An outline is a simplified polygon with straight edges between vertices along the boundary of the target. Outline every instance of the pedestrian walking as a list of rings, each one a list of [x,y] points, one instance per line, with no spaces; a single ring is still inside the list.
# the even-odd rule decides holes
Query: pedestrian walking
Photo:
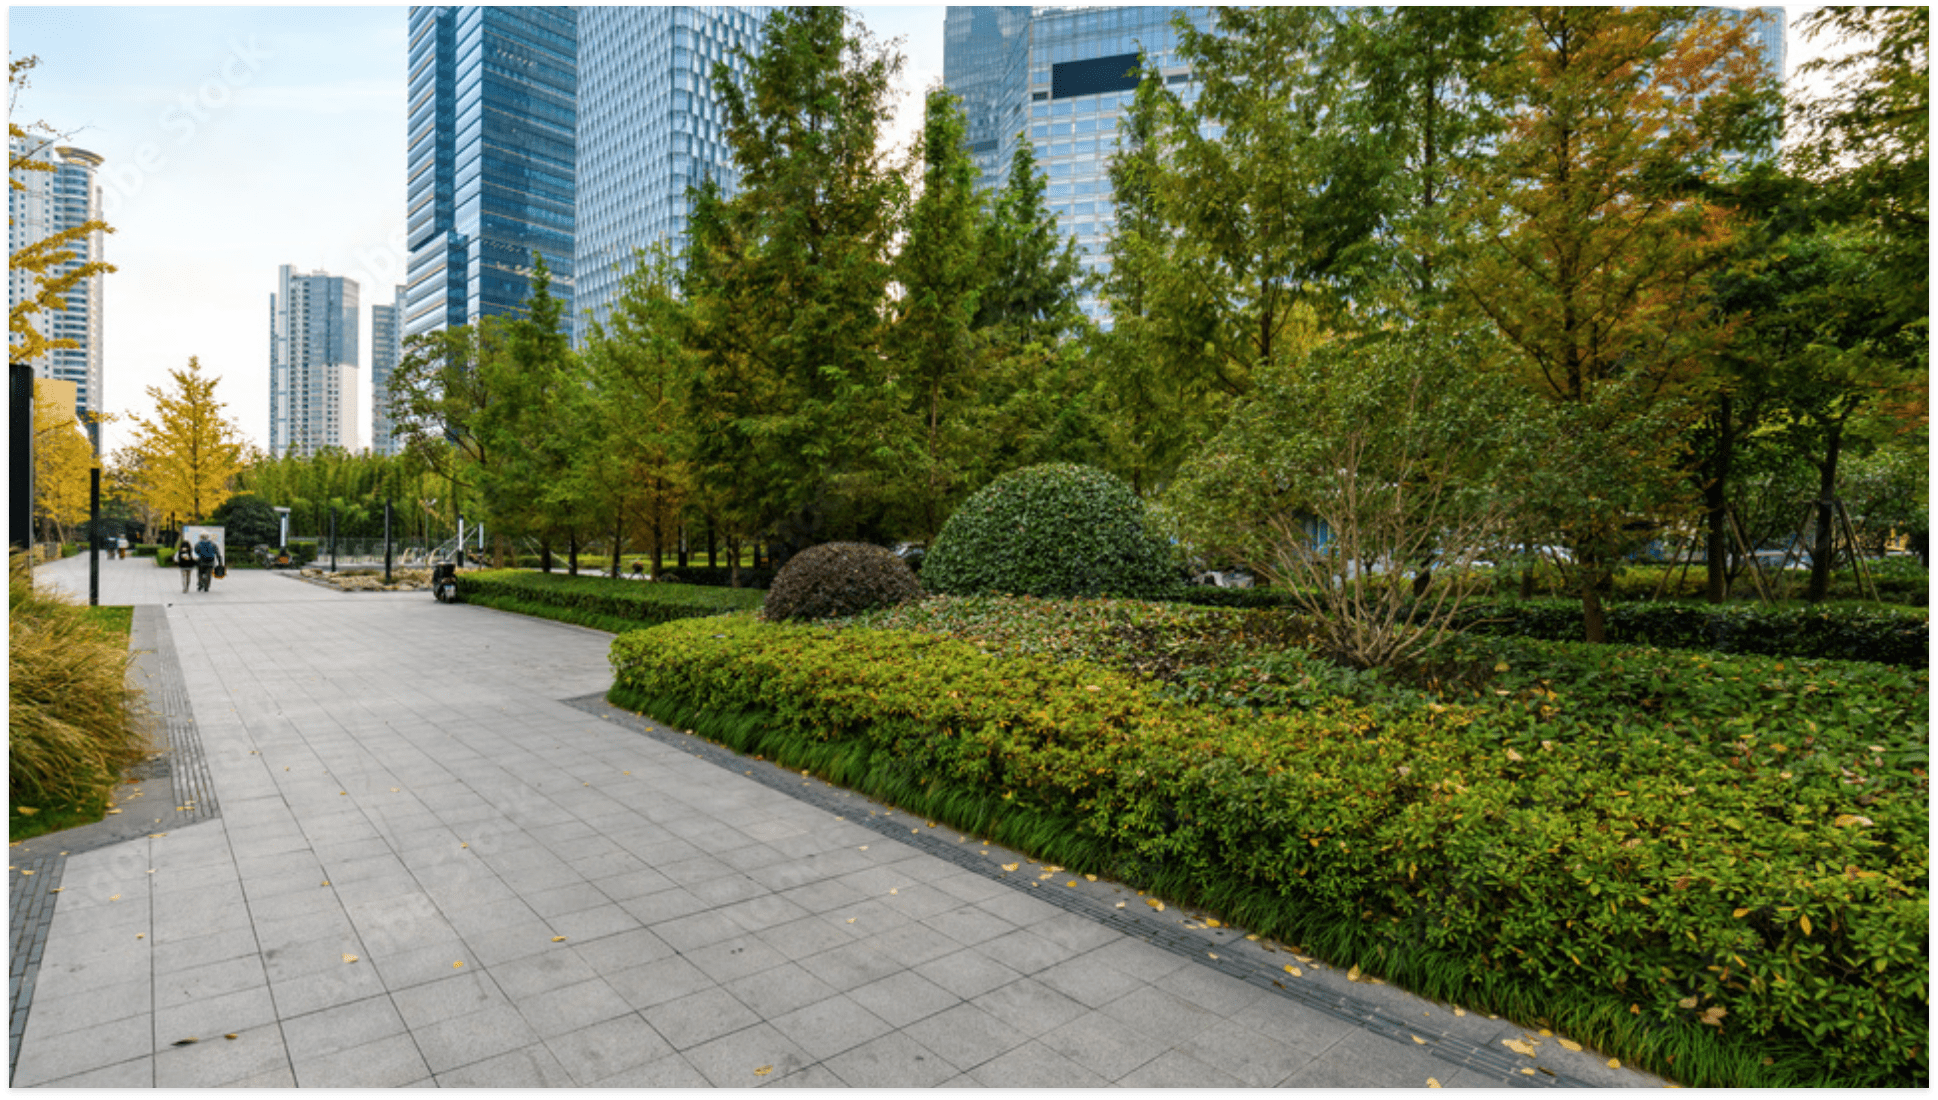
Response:
[[[125,560],[127,555],[130,544],[125,535],[121,535],[118,539],[117,547],[119,560]]]
[[[208,592],[214,570],[222,564],[220,550],[207,534],[203,533],[194,547],[197,566],[197,591]]]
[[[187,593],[197,561],[195,549],[186,539],[181,538],[172,561],[181,570],[182,592]]]

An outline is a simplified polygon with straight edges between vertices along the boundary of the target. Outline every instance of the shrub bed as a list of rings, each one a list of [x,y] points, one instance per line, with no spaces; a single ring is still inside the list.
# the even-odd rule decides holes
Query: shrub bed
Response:
[[[1361,673],[1315,687],[1302,707],[1194,705],[1175,695],[1183,678],[1106,668],[1078,654],[1151,646],[1116,629],[1128,625],[1195,640],[1217,634],[1264,661],[1273,644],[1252,645],[1245,613],[1088,609],[1035,630],[1029,609],[963,601],[950,613],[985,644],[916,630],[765,625],[747,616],[666,625],[614,641],[614,701],[694,729],[1053,860],[1217,910],[1243,925],[1423,993],[1538,1022],[1692,1085],[1915,1084],[1927,1076],[1927,809],[1923,769],[1851,741],[1850,718],[1864,735],[1899,721],[1892,748],[1908,755],[1924,747],[1923,676],[1888,669],[1694,656],[1508,640],[1534,668],[1495,667],[1496,682],[1457,684],[1403,707],[1404,688]],[[1616,679],[1564,726],[1556,680],[1583,659]],[[1668,676],[1691,680],[1709,708],[1630,699]],[[1870,715],[1869,695],[1890,699],[1888,715]],[[1733,685],[1712,698],[1700,683]]]
[[[680,619],[710,616],[760,606],[762,592],[623,580],[583,575],[576,577],[516,570],[458,572],[456,593],[463,602],[620,632]]]
[[[732,587],[732,570],[725,566],[713,567],[690,565],[684,568],[676,567],[670,568],[660,575],[664,582],[714,587]],[[770,588],[777,570],[769,568],[741,567],[738,571],[739,587],[745,589],[765,589]]]
[[[1723,605],[1642,602],[1608,604],[1604,626],[1609,641],[1729,653],[1871,661],[1922,668],[1928,665],[1928,614],[1909,610],[1897,611],[1872,606],[1842,607]],[[1571,599],[1479,602],[1463,608],[1458,621],[1469,631],[1559,640],[1579,639],[1583,632],[1580,603]]]

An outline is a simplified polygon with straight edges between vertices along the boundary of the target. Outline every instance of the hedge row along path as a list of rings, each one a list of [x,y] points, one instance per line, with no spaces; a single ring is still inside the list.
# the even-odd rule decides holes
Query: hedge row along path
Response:
[[[610,634],[473,607],[440,605],[423,593],[338,593],[273,574],[237,571],[207,594],[182,596],[174,571],[103,562],[102,602],[135,605],[167,627],[142,635],[160,665],[177,670],[211,788],[212,816],[176,815],[133,838],[70,854],[35,887],[51,903],[11,1083],[105,1087],[489,1085],[1082,1086],[1663,1085],[1551,1037],[1327,970],[1106,882],[1093,882],[607,707]],[[84,593],[86,561],[44,565],[37,578]]]

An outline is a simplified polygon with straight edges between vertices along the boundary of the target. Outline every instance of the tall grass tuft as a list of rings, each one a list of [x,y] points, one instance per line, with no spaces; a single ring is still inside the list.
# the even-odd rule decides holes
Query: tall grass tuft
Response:
[[[138,690],[129,686],[125,674],[130,658],[125,639],[94,624],[84,608],[58,594],[36,590],[25,554],[15,553],[10,556],[9,654],[10,658],[9,732],[10,794],[16,804],[50,808],[83,802],[118,780],[122,769],[140,758],[147,746]]]

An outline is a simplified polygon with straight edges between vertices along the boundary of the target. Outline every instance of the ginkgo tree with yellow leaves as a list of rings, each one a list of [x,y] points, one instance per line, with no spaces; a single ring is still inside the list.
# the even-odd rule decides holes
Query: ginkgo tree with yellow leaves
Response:
[[[43,524],[43,537],[58,542],[67,542],[67,529],[88,519],[90,503],[90,471],[96,464],[92,447],[65,394],[37,382],[35,386],[34,428],[35,480],[35,506]]]
[[[172,390],[151,386],[145,390],[157,409],[155,419],[133,416],[134,438],[128,449],[138,471],[133,493],[156,514],[172,514],[189,523],[206,517],[232,495],[232,480],[245,464],[245,445],[239,426],[222,416],[226,405],[215,398],[219,376],[203,375],[198,359],[191,356],[186,370],[171,370]]]

